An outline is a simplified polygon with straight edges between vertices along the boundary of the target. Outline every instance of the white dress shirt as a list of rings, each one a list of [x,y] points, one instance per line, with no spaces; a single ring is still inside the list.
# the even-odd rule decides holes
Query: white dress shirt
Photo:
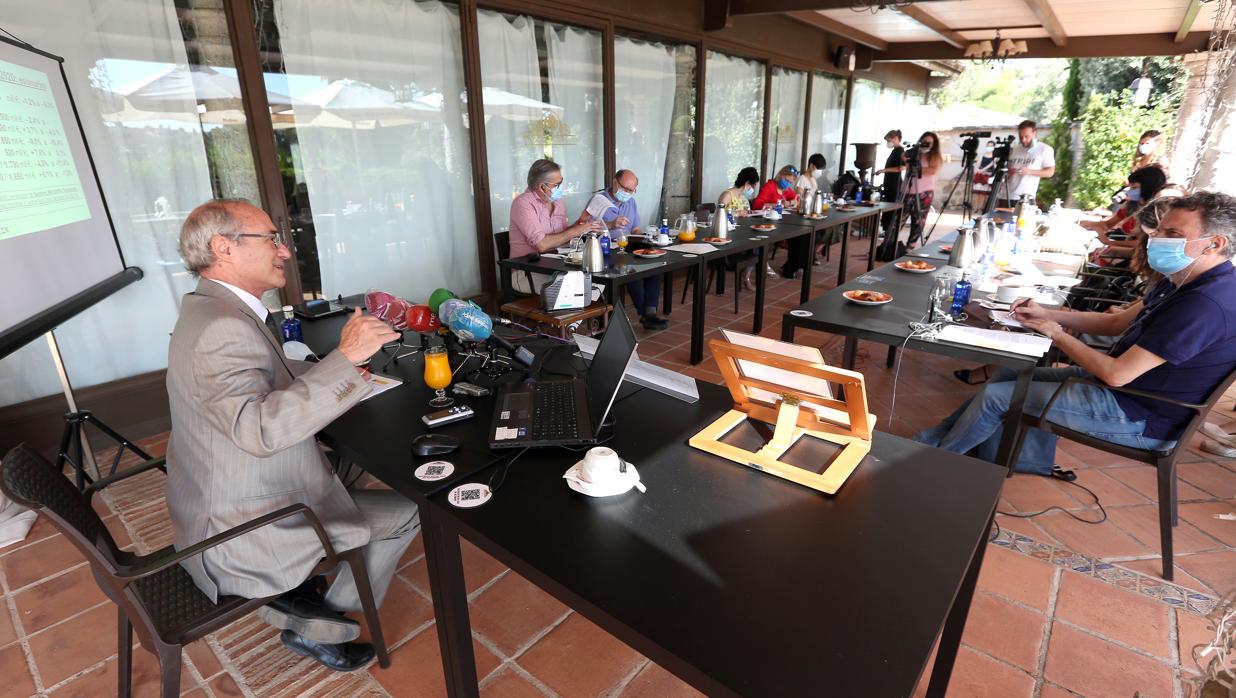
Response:
[[[238,287],[216,279],[211,279],[232,292],[250,308],[264,323],[270,311],[262,305],[261,301],[250,293]]]

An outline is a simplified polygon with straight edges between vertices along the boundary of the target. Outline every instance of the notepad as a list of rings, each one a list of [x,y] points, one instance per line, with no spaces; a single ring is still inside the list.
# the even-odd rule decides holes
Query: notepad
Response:
[[[958,325],[948,325],[935,336],[937,340],[1037,357],[1043,356],[1052,344],[1050,339],[1039,335],[992,330]]]
[[[615,207],[611,200],[603,193],[597,193],[589,202],[586,208],[586,212],[595,219],[601,219],[603,214],[609,209]]]

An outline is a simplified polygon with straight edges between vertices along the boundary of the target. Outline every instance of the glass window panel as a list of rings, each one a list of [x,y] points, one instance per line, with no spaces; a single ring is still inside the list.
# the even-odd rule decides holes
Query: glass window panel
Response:
[[[819,152],[824,155],[827,161],[826,173],[830,180],[835,177],[842,161],[841,142],[844,128],[846,80],[839,77],[817,73],[813,77],[809,148],[810,152]]]
[[[910,144],[916,141],[919,132],[913,130],[914,126],[904,108],[905,93],[900,90],[885,88],[880,93],[878,104],[878,114],[876,128],[869,134],[875,139],[867,142],[874,142],[878,144],[875,169],[882,168],[891,152],[885,145],[883,135],[892,129],[900,129],[903,133],[903,141]]]
[[[702,197],[704,202],[715,201],[723,190],[730,187],[739,171],[745,167],[759,167],[761,138],[760,133],[763,123],[763,107],[765,67],[762,63],[710,51],[707,55],[706,78],[707,82],[704,127]],[[766,180],[771,174],[764,172],[761,176]]]
[[[885,126],[881,131],[881,123],[879,102],[881,89],[880,83],[867,80],[855,80],[854,85],[854,93],[851,104],[850,126],[847,151],[841,155],[845,164],[843,170],[857,172],[854,165],[855,143],[878,143],[889,127]]]
[[[807,76],[805,72],[774,67],[770,104],[768,146],[768,158],[764,170],[770,175],[785,165],[793,165],[801,169],[804,164],[802,155],[803,137],[802,126],[806,96]]]
[[[550,158],[562,166],[564,197],[568,219],[573,220],[581,213],[592,193],[604,187],[609,179],[604,172],[602,53],[601,32],[479,9],[478,18],[492,219],[495,230],[508,227],[511,201],[526,189],[527,168],[538,158]]]
[[[305,294],[332,297],[378,288],[418,302],[438,286],[447,287],[464,296],[481,291],[474,210],[458,9],[454,5],[432,0],[389,3],[339,3],[260,0],[257,14],[270,100],[285,103],[275,115],[276,135]]]
[[[615,38],[615,106],[617,167],[633,170],[640,179],[635,201],[645,226],[653,225],[663,218],[671,220],[690,209],[690,195],[694,153],[696,60],[694,47],[631,39],[619,36]]]
[[[44,0],[38,3],[0,0],[0,16],[6,16],[6,28],[42,49],[60,55],[127,264],[144,269],[145,277],[57,328],[56,333],[71,382],[80,388],[166,368],[168,339],[177,317],[180,299],[196,282],[182,267],[177,247],[180,224],[191,209],[214,196],[257,198],[257,185],[222,6],[186,7],[171,0],[128,0],[121,4],[105,0]],[[38,340],[0,361],[0,406],[57,393],[61,390],[44,341]],[[206,92],[208,86],[232,92],[223,94]]]

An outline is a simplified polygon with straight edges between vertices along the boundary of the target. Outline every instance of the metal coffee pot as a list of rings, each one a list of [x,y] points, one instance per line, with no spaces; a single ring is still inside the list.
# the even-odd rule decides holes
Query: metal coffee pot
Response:
[[[958,234],[949,256],[948,264],[954,267],[965,269],[973,265],[978,259],[981,254],[981,245],[976,227],[958,229]]]
[[[582,252],[581,265],[584,272],[595,273],[603,272],[605,268],[605,261],[598,235],[594,232],[587,232],[582,237]]]
[[[732,228],[729,218],[728,212],[724,209],[719,209],[714,216],[713,233],[720,238],[728,238]]]
[[[825,196],[822,190],[816,190],[814,194],[809,197],[808,209],[806,212],[813,215],[822,215],[824,210],[824,200]]]

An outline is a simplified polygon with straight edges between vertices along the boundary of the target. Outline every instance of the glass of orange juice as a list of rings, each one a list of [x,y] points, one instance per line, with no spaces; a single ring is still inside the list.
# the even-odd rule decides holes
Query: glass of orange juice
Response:
[[[451,383],[452,373],[446,348],[442,346],[435,346],[428,349],[424,355],[424,379],[427,386],[436,390],[437,396],[430,401],[430,405],[436,407],[446,407],[454,404],[454,400],[446,395],[445,390]]]
[[[616,242],[621,251],[622,249],[624,252],[629,243],[629,240],[625,231],[619,231],[618,236]]]

